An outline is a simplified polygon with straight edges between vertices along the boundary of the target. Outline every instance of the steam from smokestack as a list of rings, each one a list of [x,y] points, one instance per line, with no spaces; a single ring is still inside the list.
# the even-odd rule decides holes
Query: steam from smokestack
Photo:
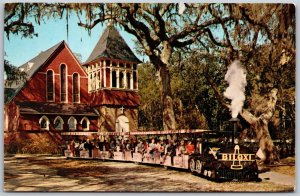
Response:
[[[231,104],[230,109],[232,114],[232,118],[237,118],[238,115],[241,111],[243,107],[245,99],[245,93],[244,95],[246,84],[247,86],[246,75],[246,70],[243,68],[238,60],[235,60],[228,68],[227,72],[225,76],[225,80],[229,85],[225,92],[224,91],[224,96],[229,99],[231,99]]]
[[[184,15],[183,14],[186,8],[185,4],[182,2],[179,3],[179,8],[178,12],[180,15]]]

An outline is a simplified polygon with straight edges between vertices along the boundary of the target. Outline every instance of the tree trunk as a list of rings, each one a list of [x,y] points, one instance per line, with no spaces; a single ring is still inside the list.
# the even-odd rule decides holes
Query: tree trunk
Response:
[[[255,123],[254,128],[254,130],[257,136],[257,138],[259,141],[259,146],[264,153],[266,158],[265,160],[262,160],[266,163],[274,163],[274,162],[279,160],[279,157],[277,153],[276,147],[275,147],[272,139],[269,133],[268,124],[269,121],[265,121],[260,119]]]
[[[163,106],[163,129],[166,130],[174,130],[176,129],[176,125],[174,111],[172,94],[171,89],[170,78],[170,74],[168,69],[167,66],[160,66],[159,71],[158,69],[160,81],[161,82],[160,89],[161,95],[161,99]]]
[[[246,110],[242,110],[244,111],[240,114],[252,127],[254,131],[259,142],[259,146],[263,152],[266,158],[263,161],[266,163],[274,163],[274,162],[279,160],[279,158],[276,147],[275,147],[269,132],[268,124],[270,121],[274,113],[277,100],[277,89],[273,89],[270,94],[268,98],[265,102],[264,107],[259,108],[264,110],[264,111],[258,118],[256,117]]]

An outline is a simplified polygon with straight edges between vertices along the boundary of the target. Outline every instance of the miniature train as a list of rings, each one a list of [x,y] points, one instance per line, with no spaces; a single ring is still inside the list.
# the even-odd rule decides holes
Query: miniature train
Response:
[[[256,155],[248,148],[242,145],[225,142],[219,138],[218,142],[210,142],[204,138],[207,135],[214,134],[214,132],[206,130],[177,130],[175,131],[162,131],[140,132],[112,133],[108,132],[104,133],[98,133],[98,135],[113,138],[130,138],[128,137],[135,138],[136,141],[144,137],[151,138],[172,135],[176,135],[177,138],[181,138],[186,137],[191,139],[189,143],[192,147],[194,144],[194,150],[190,147],[189,152],[183,153],[180,150],[180,146],[184,145],[188,141],[181,141],[177,148],[173,147],[173,151],[168,150],[172,146],[173,140],[170,140],[169,146],[164,146],[163,152],[159,146],[149,148],[142,153],[137,143],[132,150],[118,147],[111,149],[107,146],[90,150],[81,150],[78,158],[98,159],[105,160],[123,161],[147,164],[160,165],[165,167],[176,168],[187,170],[196,175],[198,175],[214,181],[259,181],[258,172],[258,168],[256,160]],[[69,149],[65,151],[65,157],[73,157],[76,155]],[[152,146],[151,142],[148,146]]]

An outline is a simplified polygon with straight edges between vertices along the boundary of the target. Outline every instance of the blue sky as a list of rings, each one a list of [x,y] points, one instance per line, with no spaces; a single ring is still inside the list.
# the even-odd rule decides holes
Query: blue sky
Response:
[[[35,28],[35,32],[38,33],[38,37],[28,38],[23,38],[19,35],[10,35],[9,41],[4,33],[4,51],[6,56],[4,58],[8,60],[13,65],[18,67],[31,59],[37,55],[42,51],[44,51],[61,41],[65,40],[73,53],[80,53],[82,56],[82,60],[85,61],[88,57],[92,51],[103,32],[106,27],[106,24],[99,24],[92,29],[90,37],[88,34],[88,31],[81,27],[77,26],[78,20],[76,14],[72,14],[69,19],[69,34],[67,38],[66,21],[65,17],[62,19],[53,19],[47,20],[39,25],[33,22]],[[140,60],[144,60],[142,56],[138,56],[134,50],[134,41],[133,43],[134,36],[129,34],[117,27],[120,33],[130,47]]]

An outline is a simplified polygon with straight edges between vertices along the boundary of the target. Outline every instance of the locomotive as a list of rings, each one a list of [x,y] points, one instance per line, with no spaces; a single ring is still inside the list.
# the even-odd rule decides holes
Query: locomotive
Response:
[[[201,154],[192,154],[189,159],[189,169],[193,174],[197,174],[204,177],[217,181],[233,180],[234,181],[259,181],[258,174],[258,168],[257,163],[255,159],[255,154],[245,147],[237,144],[224,147],[217,147],[209,146],[205,148]]]
[[[239,144],[235,137],[235,134],[237,130],[237,126],[238,118],[233,118],[229,121],[233,122],[233,126],[231,143],[204,143],[205,147],[203,153],[197,154],[193,154],[189,159],[189,169],[193,174],[197,174],[216,181],[232,180],[235,181],[260,181],[260,178],[258,176],[258,166],[256,160],[256,154],[249,148],[245,146]]]

